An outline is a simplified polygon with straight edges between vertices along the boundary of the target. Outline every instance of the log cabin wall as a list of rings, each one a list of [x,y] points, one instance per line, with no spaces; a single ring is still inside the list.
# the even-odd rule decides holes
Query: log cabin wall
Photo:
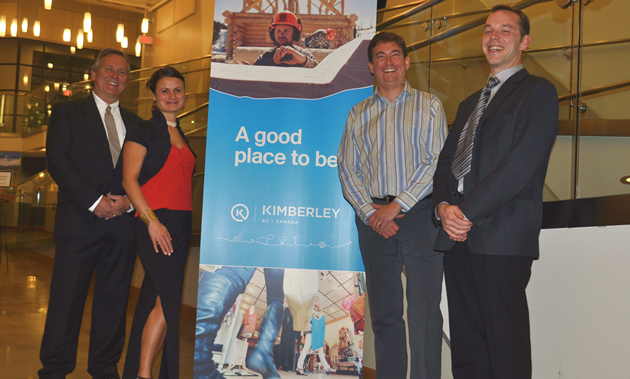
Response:
[[[238,47],[273,47],[273,42],[269,36],[269,28],[274,14],[248,13],[224,11],[223,15],[228,26],[226,46],[226,58],[231,59],[233,56],[233,50]],[[320,29],[334,29],[338,36],[338,40],[345,42],[336,45],[335,48],[354,38],[354,29],[357,16],[353,14],[348,16],[344,15],[320,15],[305,14],[296,16],[301,20],[303,28],[301,37],[302,39]],[[300,40],[296,45],[302,45]]]

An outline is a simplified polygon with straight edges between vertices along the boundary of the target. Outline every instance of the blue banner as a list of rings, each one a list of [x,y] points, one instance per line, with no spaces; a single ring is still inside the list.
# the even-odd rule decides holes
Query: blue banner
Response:
[[[209,102],[195,355],[195,378],[217,377],[216,370],[225,375],[279,377],[277,370],[307,370],[304,360],[310,348],[311,329],[318,329],[313,335],[322,370],[329,373],[337,369],[340,358],[363,356],[359,348],[363,328],[365,283],[353,209],[343,197],[337,171],[337,154],[347,116],[352,107],[372,94],[373,79],[368,70],[367,47],[375,31],[376,0],[354,0],[339,2],[297,0],[288,3],[283,11],[281,1],[267,1],[268,9],[257,1],[216,0],[213,56]],[[300,331],[306,340],[299,359],[294,360],[294,352],[300,335]],[[360,370],[361,361],[360,357],[349,364],[354,371]],[[330,346],[329,356],[325,358],[321,341]]]
[[[202,227],[201,264],[211,264],[363,271],[357,241],[354,211],[342,196],[337,170],[336,157],[347,113],[351,107],[372,94],[372,86],[366,88],[352,89],[320,99],[291,99],[285,98],[257,99],[238,97],[212,90],[210,94],[210,104],[213,109],[247,109],[242,112],[210,112],[207,147],[204,204],[214,204],[204,209]]]

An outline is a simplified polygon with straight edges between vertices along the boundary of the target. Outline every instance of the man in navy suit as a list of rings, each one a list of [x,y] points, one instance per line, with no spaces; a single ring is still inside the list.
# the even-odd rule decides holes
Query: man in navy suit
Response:
[[[558,103],[556,90],[549,81],[528,74],[521,64],[521,55],[531,42],[528,17],[519,10],[501,5],[493,8],[484,28],[482,46],[491,70],[491,76],[485,89],[470,96],[460,104],[455,121],[440,156],[434,179],[434,208],[437,221],[441,226],[435,245],[436,250],[445,252],[444,267],[448,299],[452,348],[452,367],[454,378],[508,379],[531,378],[531,351],[528,308],[525,290],[531,274],[532,261],[539,256],[539,236],[542,220],[542,193],[550,152],[557,134]]]
[[[40,355],[43,366],[38,372],[40,378],[64,378],[75,369],[79,333],[88,290],[94,274],[94,290],[88,363],[88,372],[95,378],[119,378],[117,366],[124,345],[126,308],[135,260],[133,245],[133,216],[129,213],[131,205],[122,188],[122,159],[120,152],[128,125],[140,120],[132,113],[119,107],[119,98],[126,86],[129,73],[129,63],[126,55],[119,50],[105,49],[100,53],[92,67],[93,94],[79,100],[56,104],[52,111],[47,137],[47,149],[46,154],[48,169],[59,188],[54,234],[56,241],[55,258],[46,323]]]

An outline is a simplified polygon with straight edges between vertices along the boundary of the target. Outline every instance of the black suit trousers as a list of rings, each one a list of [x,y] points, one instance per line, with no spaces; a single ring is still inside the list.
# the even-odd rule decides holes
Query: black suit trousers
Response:
[[[53,274],[51,282],[50,299],[40,357],[44,367],[39,370],[39,378],[63,378],[74,370],[76,363],[78,342],[86,299],[92,278],[94,275],[94,292],[91,316],[91,325],[88,364],[88,372],[95,377],[117,372],[117,363],[123,351],[126,322],[126,309],[135,261],[134,243],[117,239],[107,227],[96,235],[67,238],[57,238]]]
[[[467,242],[457,242],[454,248],[444,253],[444,268],[449,310],[450,329],[452,345],[452,371],[455,379],[530,379],[532,374],[530,333],[528,306],[525,291],[531,275],[532,257],[482,255],[473,253],[468,249]]]

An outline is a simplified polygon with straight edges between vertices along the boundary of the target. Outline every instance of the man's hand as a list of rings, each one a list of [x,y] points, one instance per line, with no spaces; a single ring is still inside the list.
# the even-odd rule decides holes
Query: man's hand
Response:
[[[280,46],[275,49],[274,55],[273,59],[275,64],[285,63],[285,64],[293,66],[303,66],[306,64],[307,58],[306,56],[295,49],[289,46]]]
[[[392,202],[383,206],[372,202],[372,206],[377,210],[369,217],[368,221],[371,228],[377,233],[387,239],[393,236],[398,232],[399,228],[397,224],[392,220],[404,217],[404,214],[400,214],[402,208],[397,202]]]
[[[466,240],[468,231],[471,229],[473,224],[467,219],[459,207],[454,205],[450,205],[446,203],[440,203],[437,212],[442,224],[443,228],[447,233],[451,239],[458,242],[462,242]]]
[[[93,212],[96,216],[103,219],[108,220],[116,216],[117,210],[114,205],[114,201],[108,196],[103,196],[99,202]]]
[[[115,215],[119,216],[125,213],[131,209],[131,205],[129,200],[126,196],[118,195],[112,195],[110,194],[106,196],[111,199],[113,202],[113,206],[116,210]]]

